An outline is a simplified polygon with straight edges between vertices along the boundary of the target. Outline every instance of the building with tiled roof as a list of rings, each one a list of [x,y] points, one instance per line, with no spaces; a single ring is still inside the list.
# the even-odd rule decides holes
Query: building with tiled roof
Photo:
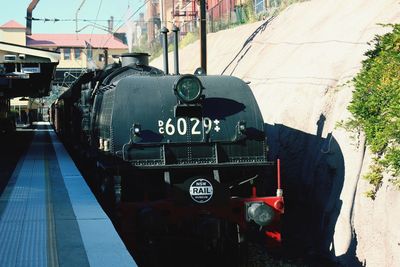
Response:
[[[60,85],[67,86],[72,82],[83,72],[87,69],[102,68],[107,64],[113,62],[113,58],[128,51],[128,46],[119,39],[109,33],[105,34],[36,34],[26,35],[26,27],[15,21],[12,20],[0,26],[0,41],[10,43],[21,45],[34,48],[47,49],[45,50],[60,52],[61,56],[59,64],[57,68],[55,83]]]
[[[110,34],[32,34],[26,38],[27,46],[32,47],[59,51],[61,54],[61,60],[58,68],[102,68],[106,64],[112,62],[112,58],[128,51],[128,47],[119,40]]]
[[[25,31],[26,27],[19,23],[13,20],[11,20],[6,23],[0,26],[1,29],[24,29]]]
[[[60,52],[61,58],[56,73],[56,77],[54,83],[63,86],[68,86],[83,72],[87,69],[103,68],[107,64],[112,63],[114,58],[128,51],[128,46],[121,41],[110,34],[33,34],[26,37],[26,42],[27,46],[32,47],[51,50]]]
[[[121,42],[121,41],[110,34],[33,34],[27,37],[27,45],[33,47],[67,47],[65,46],[74,47],[84,47],[88,45],[94,48],[122,49],[127,49],[127,46]]]
[[[11,20],[6,23],[0,26],[0,41],[5,42],[12,43],[20,45],[26,45],[26,37],[25,33],[26,27],[13,20]]]

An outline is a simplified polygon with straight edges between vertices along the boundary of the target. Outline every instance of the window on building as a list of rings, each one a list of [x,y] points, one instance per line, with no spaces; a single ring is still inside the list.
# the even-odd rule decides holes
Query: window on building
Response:
[[[63,50],[64,60],[70,60],[71,58],[71,49],[69,48],[64,48]]]
[[[99,54],[98,60],[101,62],[105,60],[105,55],[103,54]]]
[[[81,59],[81,54],[82,52],[80,48],[76,48],[74,49],[75,59]]]
[[[93,53],[91,48],[88,48],[87,51],[87,58],[88,60],[92,60],[93,56]]]

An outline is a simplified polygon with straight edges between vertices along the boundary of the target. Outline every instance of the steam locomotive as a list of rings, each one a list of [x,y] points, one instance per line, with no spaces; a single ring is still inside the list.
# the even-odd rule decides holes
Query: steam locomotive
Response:
[[[280,187],[279,170],[275,163],[267,160],[267,147],[262,115],[250,88],[243,80],[229,76],[210,76],[199,71],[195,74],[170,74],[148,65],[148,53],[131,53],[121,55],[121,62],[108,65],[105,69],[85,73],[51,106],[50,117],[56,132],[96,166],[98,175],[92,178],[98,186],[100,192],[113,202],[132,235],[136,237],[166,235],[173,231],[206,236],[210,244],[220,244],[226,241],[241,243],[253,232],[264,238],[267,246],[273,248],[281,243],[280,221],[284,210],[284,201]]]

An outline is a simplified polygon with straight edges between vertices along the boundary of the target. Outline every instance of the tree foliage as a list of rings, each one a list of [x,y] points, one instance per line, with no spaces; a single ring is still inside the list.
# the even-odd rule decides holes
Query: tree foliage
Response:
[[[393,175],[392,181],[398,186],[400,177],[400,24],[389,25],[394,30],[382,36],[376,36],[373,42],[374,48],[366,53],[367,59],[363,61],[363,65],[361,71],[354,79],[355,90],[353,93],[353,99],[348,108],[354,118],[347,124],[359,127],[366,133],[366,141],[372,152],[376,154],[375,164],[366,177],[374,187],[375,193],[381,183],[382,176],[382,172],[386,170]],[[380,166],[385,168],[376,167],[376,164]],[[373,198],[375,195],[370,193]]]

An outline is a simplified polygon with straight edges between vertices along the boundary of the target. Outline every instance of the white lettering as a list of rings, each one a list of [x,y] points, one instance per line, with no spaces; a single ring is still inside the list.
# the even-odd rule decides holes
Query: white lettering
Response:
[[[212,127],[212,123],[211,119],[206,117],[206,118],[203,119],[203,126],[206,130],[206,134],[207,134],[211,131]]]
[[[159,129],[159,133],[163,135],[165,132],[163,127],[164,123],[162,120],[159,120],[158,123]]]
[[[172,118],[168,118],[166,122],[162,120],[158,120],[159,133],[163,135],[165,134],[169,135],[173,135],[177,132],[180,135],[184,135],[188,134],[188,130],[193,135],[198,135],[202,134],[202,129],[208,135],[213,129],[215,132],[219,132],[222,129],[219,127],[220,121],[216,120],[212,121],[210,118],[206,117],[201,120],[197,118],[190,118],[191,128],[189,129],[188,122],[186,118],[178,118],[175,123]]]
[[[194,124],[192,128],[191,133],[193,135],[200,135],[201,133],[201,131],[197,130],[198,125],[200,124],[200,120],[196,118],[191,118],[190,121],[193,122],[194,122]]]
[[[175,128],[173,124],[171,124],[172,119],[170,118],[169,118],[166,123],[166,127],[165,128],[167,135],[173,135],[175,132]]]
[[[179,134],[182,135],[186,135],[187,131],[187,123],[185,119],[183,118],[179,118],[177,121],[177,129]]]

